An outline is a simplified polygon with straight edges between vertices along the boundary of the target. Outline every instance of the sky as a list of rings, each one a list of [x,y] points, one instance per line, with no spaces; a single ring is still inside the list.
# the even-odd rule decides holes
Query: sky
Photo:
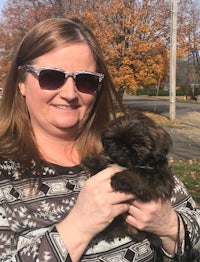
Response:
[[[4,5],[7,1],[8,0],[0,0],[0,13]]]

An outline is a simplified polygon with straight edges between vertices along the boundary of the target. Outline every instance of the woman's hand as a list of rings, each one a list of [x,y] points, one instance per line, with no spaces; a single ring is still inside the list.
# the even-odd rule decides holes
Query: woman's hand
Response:
[[[62,222],[57,225],[57,229],[63,240],[70,254],[73,261],[78,261],[86,247],[93,237],[106,228],[113,220],[117,216],[128,211],[130,205],[127,203],[131,200],[133,200],[133,196],[124,193],[116,192],[112,189],[111,184],[111,177],[117,172],[121,171],[123,169],[118,166],[112,166],[100,172],[86,181],[79,195],[76,203],[69,214]]]
[[[159,236],[163,243],[163,247],[168,253],[173,254],[176,252],[176,245],[178,229],[177,214],[172,207],[169,201],[165,201],[160,199],[156,200],[153,200],[149,202],[143,202],[136,199],[132,201],[129,209],[129,213],[126,217],[126,222],[132,225],[138,229],[144,231],[153,233]],[[181,221],[180,240],[181,242],[184,238],[184,227]]]
[[[113,220],[117,216],[128,211],[129,207],[128,201],[132,200],[134,196],[114,191],[111,186],[111,177],[117,172],[121,171],[123,169],[118,166],[112,166],[100,172],[96,175],[87,180],[83,188],[80,193],[76,204],[71,212],[70,216],[71,215],[81,218],[76,221],[79,230],[93,238],[96,234],[100,232],[108,226]]]

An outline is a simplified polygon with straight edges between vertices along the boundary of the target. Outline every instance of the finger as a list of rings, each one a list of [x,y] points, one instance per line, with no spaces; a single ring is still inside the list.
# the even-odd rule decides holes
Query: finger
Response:
[[[138,227],[137,222],[137,221],[134,216],[130,215],[127,213],[126,212],[123,216],[125,221],[127,221],[125,222],[137,228]]]
[[[99,172],[94,176],[92,178],[96,179],[100,182],[102,181],[106,181],[108,180],[117,173],[123,170],[124,168],[120,166],[116,165],[111,165],[113,166],[110,166],[103,170]]]
[[[103,190],[103,192],[112,193],[114,192],[118,194],[123,194],[125,193],[121,193],[114,190],[111,185],[111,179],[114,174],[115,176],[115,173],[119,172],[124,169],[123,168],[117,165],[113,165],[113,166],[107,168],[99,172],[95,175],[91,177],[85,182],[85,186],[88,186],[89,188],[93,188],[93,190],[97,193],[95,194],[100,194]],[[129,200],[134,198],[132,197],[130,197],[124,200],[126,201],[127,199]]]
[[[117,204],[125,202],[130,206],[129,201],[132,201],[134,197],[132,194],[130,194],[119,192],[114,192],[116,191],[112,192],[109,195],[109,200],[111,204]]]
[[[116,205],[113,206],[113,217],[115,217],[122,214],[126,214],[128,212],[129,208],[129,204],[125,203],[124,204],[120,204]]]
[[[130,202],[130,206],[131,210],[133,210],[137,209],[142,210],[145,204],[145,202],[143,202],[137,199],[132,199],[134,200]]]

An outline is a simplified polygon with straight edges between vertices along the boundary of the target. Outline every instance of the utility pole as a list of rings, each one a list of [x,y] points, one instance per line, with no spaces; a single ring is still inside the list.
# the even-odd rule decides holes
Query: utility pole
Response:
[[[170,55],[170,67],[169,86],[169,92],[170,90],[169,97],[170,102],[169,111],[169,116],[170,120],[175,120],[176,116],[176,54],[177,34],[177,0],[171,0],[171,30],[170,34],[171,36]]]

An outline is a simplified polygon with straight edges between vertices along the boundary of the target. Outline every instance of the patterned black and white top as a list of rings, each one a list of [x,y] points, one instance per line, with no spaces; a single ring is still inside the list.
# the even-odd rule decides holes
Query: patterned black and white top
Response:
[[[42,172],[42,184],[39,192],[30,191],[30,182],[34,177],[35,170],[33,165],[31,169],[21,172],[19,164],[11,160],[7,160],[0,158],[0,261],[5,262],[11,261],[14,262],[56,262],[70,262],[71,260],[67,250],[61,238],[56,230],[55,225],[67,215],[76,202],[77,196],[87,177],[80,165],[69,168],[51,164],[43,163]],[[140,242],[136,242],[128,236],[122,239],[115,239],[108,243],[98,235],[90,244],[82,257],[81,261],[94,262],[107,262],[152,261],[154,253],[148,240]],[[183,217],[187,225],[190,232],[191,240],[194,246],[200,246],[200,212],[195,209],[193,201],[180,181],[176,177],[176,186],[174,191],[174,195],[171,201],[174,207]]]

